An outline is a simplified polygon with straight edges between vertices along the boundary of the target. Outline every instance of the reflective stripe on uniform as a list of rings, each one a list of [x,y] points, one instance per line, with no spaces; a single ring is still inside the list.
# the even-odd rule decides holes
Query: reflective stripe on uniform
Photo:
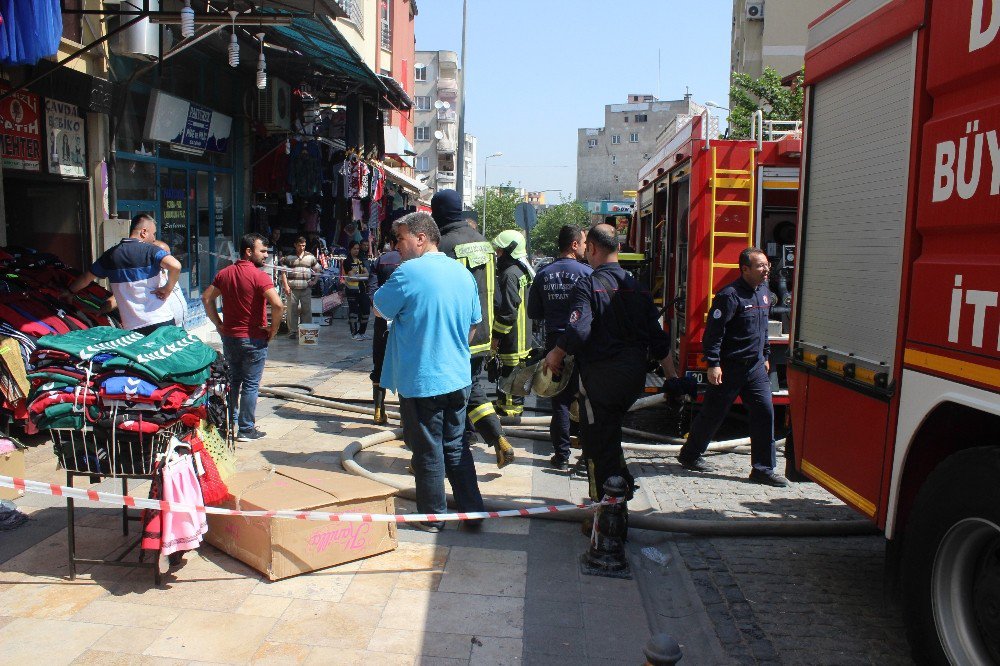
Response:
[[[523,355],[516,353],[512,353],[510,354],[498,354],[498,358],[501,360],[502,364],[509,367],[513,367],[517,366],[524,357]]]
[[[497,333],[501,335],[506,335],[513,329],[513,325],[507,325],[503,324],[496,320],[493,324],[492,330]]]
[[[493,405],[490,401],[475,408],[468,413],[468,417],[473,424],[486,417],[491,414],[495,414],[495,410]]]

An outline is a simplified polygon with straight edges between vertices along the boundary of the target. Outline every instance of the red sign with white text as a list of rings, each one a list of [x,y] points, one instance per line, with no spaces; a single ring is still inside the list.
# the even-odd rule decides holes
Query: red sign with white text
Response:
[[[40,172],[42,157],[41,126],[41,102],[38,96],[27,92],[21,91],[0,101],[0,156],[4,168],[32,172]],[[10,86],[0,85],[0,92],[10,91]]]

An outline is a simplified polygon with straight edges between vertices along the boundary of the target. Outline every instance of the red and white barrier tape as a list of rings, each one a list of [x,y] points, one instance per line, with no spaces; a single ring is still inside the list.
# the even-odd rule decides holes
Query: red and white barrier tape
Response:
[[[35,494],[58,496],[110,505],[163,511],[168,512],[201,513],[231,516],[257,517],[334,522],[394,522],[398,523],[472,520],[511,517],[524,517],[534,515],[593,508],[601,504],[615,504],[614,500],[608,499],[601,503],[588,503],[494,511],[439,514],[408,514],[402,515],[382,514],[338,513],[314,511],[272,510],[240,510],[180,504],[162,500],[146,499],[80,488],[76,488],[0,475],[0,487],[12,488]]]

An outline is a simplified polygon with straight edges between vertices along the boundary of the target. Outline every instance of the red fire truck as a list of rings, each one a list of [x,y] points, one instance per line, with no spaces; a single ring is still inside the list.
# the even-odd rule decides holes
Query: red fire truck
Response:
[[[914,656],[925,663],[1000,664],[1000,306],[1000,198],[1000,0],[851,0],[839,4],[810,25],[805,70],[807,76],[804,153],[789,383],[796,466],[885,530],[889,570],[897,575]]]
[[[723,140],[711,138],[708,113],[704,113],[681,127],[640,171],[636,211],[627,239],[636,255],[624,254],[622,259],[643,259],[657,304],[666,305],[664,322],[673,333],[673,353],[677,369],[705,384],[705,367],[700,346],[713,293],[739,277],[738,254],[745,248],[754,244],[765,250],[772,262],[771,288],[778,300],[771,313],[772,381],[776,404],[787,404],[784,361],[788,345],[788,318],[794,262],[801,140],[795,122],[781,130],[765,124],[759,114],[755,119],[753,140]]]

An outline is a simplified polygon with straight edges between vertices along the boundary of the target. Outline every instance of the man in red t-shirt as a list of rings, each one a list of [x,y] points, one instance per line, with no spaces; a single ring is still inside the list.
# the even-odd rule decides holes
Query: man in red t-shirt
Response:
[[[213,282],[201,295],[206,314],[222,338],[224,355],[229,366],[231,396],[239,396],[237,441],[251,441],[262,438],[266,434],[255,428],[255,409],[269,341],[275,337],[281,322],[284,307],[270,275],[261,270],[268,255],[265,237],[251,232],[240,239],[240,260],[218,272]],[[230,400],[229,422],[233,423],[236,410],[234,400]],[[221,319],[215,302],[220,295],[223,299],[223,315]],[[270,304],[272,320],[268,326],[266,307]]]

